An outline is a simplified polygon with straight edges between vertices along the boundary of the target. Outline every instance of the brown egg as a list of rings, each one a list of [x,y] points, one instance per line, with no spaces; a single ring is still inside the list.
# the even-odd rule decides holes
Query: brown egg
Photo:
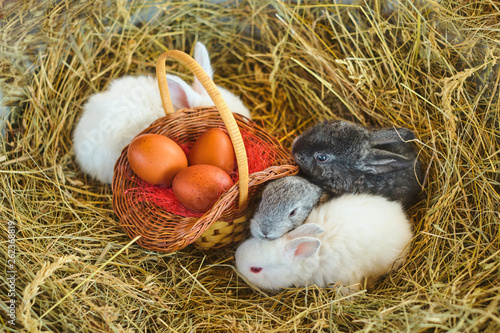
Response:
[[[173,192],[182,205],[191,210],[197,212],[207,212],[215,203],[223,192],[227,191],[234,184],[231,178],[226,172],[219,168],[211,165],[200,164],[188,167],[180,171],[174,179],[172,186]]]
[[[144,134],[133,139],[128,148],[127,154],[129,163],[133,171],[142,179],[152,184],[170,186],[177,173],[188,166],[186,155],[176,142],[162,135],[156,134]]]
[[[200,136],[194,144],[188,154],[189,165],[207,164],[218,167],[229,173],[234,172],[235,159],[235,155],[231,141],[228,135],[223,131],[219,129],[209,129]]]

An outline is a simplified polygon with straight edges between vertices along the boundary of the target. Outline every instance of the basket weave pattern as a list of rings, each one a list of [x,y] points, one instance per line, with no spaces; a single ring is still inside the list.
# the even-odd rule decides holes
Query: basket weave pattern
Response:
[[[119,217],[121,226],[131,238],[141,235],[138,244],[146,248],[158,251],[172,252],[182,248],[198,240],[196,245],[203,249],[222,247],[241,240],[246,234],[245,216],[247,209],[239,210],[238,205],[239,183],[234,184],[229,190],[222,194],[211,210],[206,213],[200,218],[175,215],[148,202],[134,200],[127,190],[136,187],[138,179],[128,163],[127,152],[128,145],[123,151],[116,164],[113,182],[113,205],[115,213]],[[204,108],[184,109],[159,119],[139,134],[154,133],[164,135],[181,142],[190,142],[195,140],[200,134],[211,128],[224,128],[224,123],[215,107]],[[274,145],[275,149],[275,158],[274,165],[264,170],[249,175],[249,198],[254,197],[261,187],[268,181],[297,173],[297,169],[288,149],[282,147],[278,141],[264,130],[235,113],[236,122],[240,128]]]

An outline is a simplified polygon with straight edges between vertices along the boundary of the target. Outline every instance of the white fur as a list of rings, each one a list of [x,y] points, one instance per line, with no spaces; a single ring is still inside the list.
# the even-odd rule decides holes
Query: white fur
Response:
[[[126,76],[121,78],[114,80],[106,91],[92,95],[84,106],[84,110],[73,133],[73,143],[77,162],[84,172],[104,183],[112,183],[114,165],[124,147],[130,143],[133,138],[157,119],[164,116],[158,85],[156,78],[145,76]],[[168,86],[174,109],[190,108],[208,106],[213,106],[213,102],[198,80],[196,78],[192,87],[180,78],[173,75],[167,75]],[[219,91],[231,110],[244,116],[250,118],[249,110],[245,107],[240,98],[224,88],[218,87]],[[195,46],[194,57],[211,78],[213,75],[208,52],[203,44],[199,42]]]
[[[332,200],[313,209],[304,224],[280,238],[271,241],[262,239],[251,238],[242,243],[238,248],[235,255],[237,270],[253,284],[263,289],[274,290],[294,286],[316,285],[322,287],[336,282],[351,288],[343,288],[344,292],[357,290],[364,278],[373,278],[386,273],[403,263],[408,252],[409,243],[413,235],[410,223],[399,203],[389,201],[383,197],[366,194],[347,194]],[[260,273],[252,273],[250,267],[262,267]]]

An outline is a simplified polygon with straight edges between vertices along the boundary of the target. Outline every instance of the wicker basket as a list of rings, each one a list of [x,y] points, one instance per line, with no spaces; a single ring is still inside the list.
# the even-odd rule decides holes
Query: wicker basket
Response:
[[[297,168],[288,149],[282,147],[280,143],[263,129],[251,121],[237,114],[231,112],[213,82],[193,58],[181,51],[173,50],[161,55],[157,62],[157,76],[166,116],[157,120],[139,134],[155,133],[174,138],[179,142],[193,142],[200,134],[211,128],[226,128],[234,147],[238,168],[239,181],[223,194],[210,210],[201,217],[187,217],[174,214],[149,202],[133,200],[128,191],[136,186],[138,179],[128,163],[127,152],[128,146],[124,148],[115,165],[113,181],[113,209],[120,220],[120,224],[131,238],[139,237],[138,244],[145,248],[158,251],[171,252],[181,249],[192,243],[199,248],[206,249],[219,248],[241,240],[245,237],[247,232],[246,217],[248,200],[256,195],[262,186],[268,181],[297,173]],[[165,62],[168,57],[174,58],[188,67],[199,80],[217,107],[185,109],[173,112],[165,74]],[[262,171],[249,175],[247,157],[240,130],[248,132],[271,145],[275,151],[275,160],[272,166]]]

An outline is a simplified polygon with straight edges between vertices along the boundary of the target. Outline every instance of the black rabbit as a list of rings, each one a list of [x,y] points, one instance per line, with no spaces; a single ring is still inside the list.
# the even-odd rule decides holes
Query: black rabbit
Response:
[[[423,171],[415,149],[410,141],[416,138],[411,130],[404,128],[368,128],[345,121],[330,121],[318,124],[307,130],[295,139],[292,146],[292,154],[304,177],[336,196],[346,193],[369,193],[383,196],[391,200],[401,202],[406,209],[414,204],[420,191],[423,178]]]

